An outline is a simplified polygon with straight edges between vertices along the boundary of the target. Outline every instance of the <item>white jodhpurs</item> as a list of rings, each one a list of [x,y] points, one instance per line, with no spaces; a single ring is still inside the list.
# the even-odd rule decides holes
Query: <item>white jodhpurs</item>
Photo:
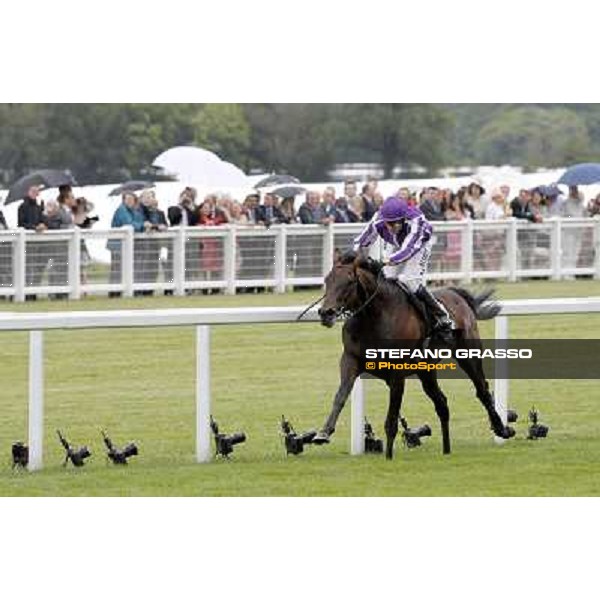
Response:
[[[424,286],[433,243],[429,239],[415,255],[408,260],[397,265],[389,265],[384,268],[384,274],[387,278],[396,279],[408,287],[412,293],[416,293],[420,286]]]

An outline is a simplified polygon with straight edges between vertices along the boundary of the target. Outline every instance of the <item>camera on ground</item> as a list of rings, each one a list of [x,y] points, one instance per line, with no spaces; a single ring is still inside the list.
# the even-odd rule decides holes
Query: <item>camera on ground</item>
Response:
[[[365,437],[364,442],[365,449],[365,453],[375,454],[379,454],[383,453],[383,441],[376,437],[372,426],[369,421],[365,417],[364,433]]]
[[[421,438],[426,437],[431,437],[432,431],[429,425],[425,424],[416,428],[410,428],[405,418],[401,416],[400,423],[402,427],[402,437],[405,447],[409,449],[421,446],[422,445]]]
[[[238,432],[231,434],[226,434],[220,433],[218,425],[211,415],[210,420],[211,429],[214,435],[216,450],[216,455],[228,458],[233,451],[235,446],[246,441],[246,435],[242,432]]]
[[[107,457],[116,465],[128,465],[128,459],[138,455],[138,449],[135,443],[131,442],[121,449],[114,445],[114,444],[105,431],[101,431],[102,436],[107,450]]]
[[[281,429],[284,437],[284,441],[287,455],[288,454],[298,455],[303,453],[305,445],[312,444],[313,440],[317,434],[317,430],[312,430],[302,433],[297,433],[294,429],[290,421],[287,420],[283,414],[281,420]]]
[[[539,422],[539,413],[533,406],[529,413],[529,417],[530,427],[529,427],[527,439],[534,440],[547,437],[549,431],[549,427],[540,423]]]
[[[86,445],[75,449],[67,440],[59,430],[57,430],[58,437],[65,451],[65,457],[63,467],[66,467],[69,461],[76,467],[83,467],[85,464],[85,460],[91,456],[91,452]]]

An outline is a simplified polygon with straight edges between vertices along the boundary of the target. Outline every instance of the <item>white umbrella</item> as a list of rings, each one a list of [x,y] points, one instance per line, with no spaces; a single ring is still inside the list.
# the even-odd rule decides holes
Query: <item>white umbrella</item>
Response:
[[[223,180],[219,182],[219,186],[242,188],[250,187],[247,175],[237,166],[229,162],[221,161],[219,172],[219,178]]]
[[[241,169],[231,163],[222,160],[214,153],[204,149],[190,146],[173,147],[154,158],[153,165],[160,168],[165,172],[177,177],[178,181],[183,183],[197,186],[218,188],[225,187],[250,187],[247,177]]]
[[[179,181],[187,183],[203,183],[215,169],[215,165],[219,165],[223,161],[215,154],[205,149],[194,147],[181,146],[168,149],[155,158],[152,164],[157,167],[161,168],[164,172],[177,177]]]

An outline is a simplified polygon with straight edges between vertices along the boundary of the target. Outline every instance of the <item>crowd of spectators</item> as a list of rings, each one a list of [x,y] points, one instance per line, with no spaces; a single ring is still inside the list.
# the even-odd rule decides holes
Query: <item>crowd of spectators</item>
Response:
[[[98,218],[89,216],[94,206],[84,198],[76,198],[71,187],[66,185],[60,187],[58,197],[42,203],[39,200],[40,189],[36,186],[30,187],[18,209],[18,227],[31,231],[42,232],[50,230],[59,230],[75,228],[90,228]],[[25,275],[26,286],[40,286],[44,275],[47,274],[49,284],[53,286],[66,286],[68,282],[68,247],[64,242],[58,241],[43,242],[34,240],[28,242]],[[12,257],[9,244],[1,243],[0,248],[0,284],[10,284],[11,272],[10,264]],[[86,245],[82,243],[81,252],[81,259],[84,266],[91,261]],[[8,229],[4,215],[0,210],[0,229]],[[67,292],[53,294],[52,297],[61,298],[67,297]],[[35,299],[35,294],[29,294],[26,299]]]
[[[227,224],[268,227],[279,224],[304,224],[357,223],[370,221],[384,200],[375,179],[360,186],[356,181],[345,181],[341,197],[331,185],[320,191],[312,189],[307,191],[301,204],[297,207],[295,197],[281,197],[273,193],[252,192],[241,201],[224,194],[209,194],[200,201],[195,188],[185,187],[176,203],[163,212],[153,189],[145,189],[138,194],[125,192],[110,224],[115,229],[128,225],[137,233],[162,232],[177,226],[217,226]],[[417,190],[402,187],[395,194],[411,205],[418,206],[429,221],[498,220],[511,217],[539,224],[549,217],[579,217],[600,215],[600,194],[587,204],[577,187],[571,187],[564,196],[551,186],[519,190],[512,198],[510,186],[502,185],[488,192],[478,183],[474,182],[455,191],[448,188],[428,187]],[[32,185],[18,209],[18,227],[38,231],[91,227],[97,219],[90,216],[94,206],[83,198],[76,198],[70,186],[62,186],[56,199],[39,203],[39,189]],[[60,286],[68,283],[68,246],[64,243],[30,241],[28,247],[29,259],[26,264],[26,285],[39,286],[46,272],[50,285]],[[135,237],[135,283],[155,283],[161,269],[163,281],[173,282],[173,247],[159,236],[150,235]],[[203,280],[217,277],[223,266],[223,254],[217,238],[206,238],[199,244],[186,244],[186,271],[197,271]],[[487,250],[476,259],[475,269],[499,270],[506,235],[492,230],[488,233],[479,232],[477,242]],[[518,231],[518,247],[531,250],[522,252],[523,269],[535,268],[536,255],[549,250],[551,236],[546,232],[525,230]],[[462,239],[460,231],[437,236],[433,260],[444,260],[446,269],[461,261]],[[563,233],[564,262],[565,266],[575,266],[583,241],[576,228]],[[111,255],[110,282],[116,284],[121,282],[122,240],[112,238],[106,243]],[[252,270],[253,239],[238,239],[238,249],[246,268]],[[0,266],[11,260],[7,244],[0,244]],[[83,268],[91,262],[86,246],[82,243],[81,258]],[[310,253],[311,240],[297,242],[299,251]],[[263,242],[263,253],[271,251],[274,240]],[[0,230],[8,228],[0,210]],[[320,254],[314,252],[317,263]]]

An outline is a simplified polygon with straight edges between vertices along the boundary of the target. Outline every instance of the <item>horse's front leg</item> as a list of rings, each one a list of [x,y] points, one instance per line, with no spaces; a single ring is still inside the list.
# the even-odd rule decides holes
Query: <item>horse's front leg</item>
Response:
[[[312,442],[316,444],[323,444],[328,443],[331,436],[334,433],[336,424],[339,416],[353,387],[355,381],[359,374],[359,365],[357,360],[353,357],[343,352],[340,362],[340,384],[334,399],[331,411],[322,428]]]

